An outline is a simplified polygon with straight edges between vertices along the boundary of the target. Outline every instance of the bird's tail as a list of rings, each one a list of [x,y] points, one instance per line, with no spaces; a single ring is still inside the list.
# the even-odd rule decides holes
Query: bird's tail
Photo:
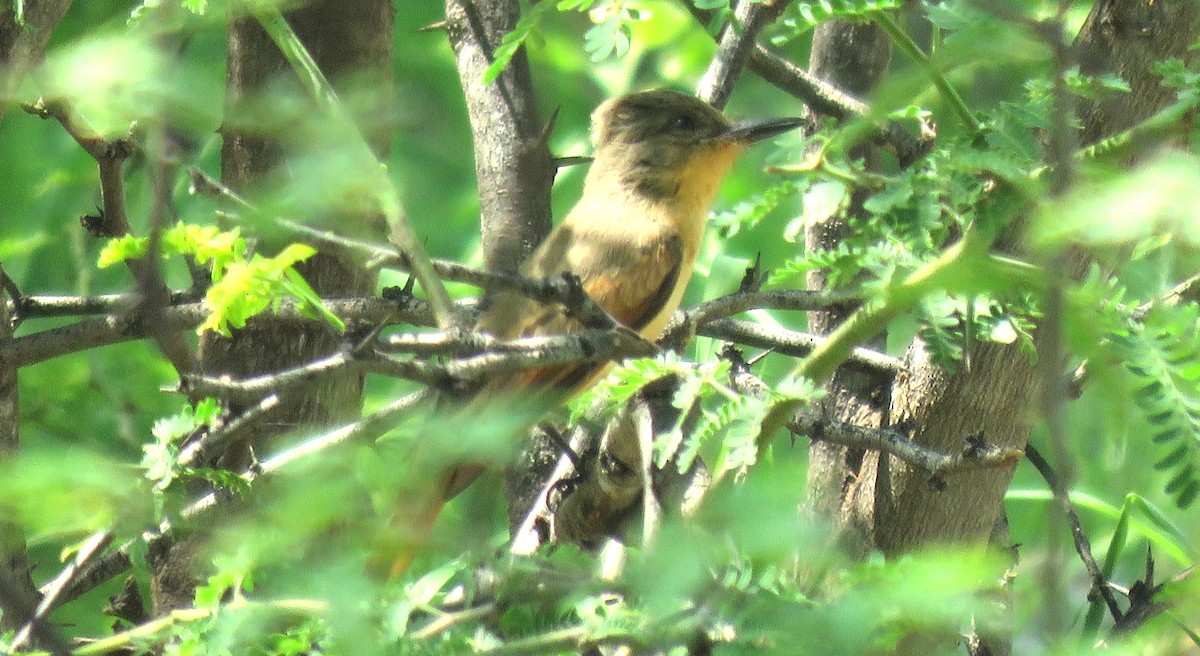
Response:
[[[368,570],[382,579],[393,580],[403,575],[427,543],[437,520],[442,514],[446,504],[469,486],[484,472],[506,462],[537,420],[549,408],[562,402],[556,395],[532,394],[526,388],[521,395],[490,385],[467,402],[440,397],[407,449],[405,475],[399,483],[393,513],[382,529],[368,562]]]

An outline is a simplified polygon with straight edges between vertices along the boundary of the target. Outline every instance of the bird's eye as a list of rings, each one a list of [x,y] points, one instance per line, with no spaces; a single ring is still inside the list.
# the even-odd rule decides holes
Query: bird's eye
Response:
[[[690,115],[682,114],[672,118],[670,125],[672,129],[683,131],[693,131],[696,127],[695,121]]]

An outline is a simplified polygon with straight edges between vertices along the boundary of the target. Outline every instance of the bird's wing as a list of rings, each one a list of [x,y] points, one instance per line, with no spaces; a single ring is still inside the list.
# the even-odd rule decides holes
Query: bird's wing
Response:
[[[679,283],[684,258],[682,240],[678,235],[666,234],[648,240],[643,238],[640,246],[631,249],[628,242],[615,243],[619,236],[592,234],[583,239],[571,233],[570,226],[564,225],[552,234],[531,260],[525,274],[533,277],[546,277],[570,272],[578,277],[585,292],[614,319],[634,331],[639,331],[661,313]],[[505,295],[496,299],[492,308],[481,322],[481,328],[498,336],[513,337],[560,334],[580,330],[584,327],[563,305],[542,303]],[[568,367],[549,367],[528,372],[521,377],[520,383],[536,386],[576,387],[596,368],[587,364]]]

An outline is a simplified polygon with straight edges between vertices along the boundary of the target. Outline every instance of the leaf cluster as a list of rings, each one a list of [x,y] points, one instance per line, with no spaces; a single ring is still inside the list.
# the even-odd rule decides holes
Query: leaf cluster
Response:
[[[227,337],[231,335],[231,329],[243,328],[252,317],[272,308],[277,309],[284,299],[292,299],[304,316],[325,321],[340,332],[345,329],[344,323],[324,306],[320,298],[294,267],[315,255],[317,250],[305,244],[290,244],[271,257],[256,253],[248,253],[248,243],[238,229],[222,231],[216,227],[179,223],[162,232],[160,251],[162,256],[182,256],[192,258],[198,266],[208,266],[211,272],[212,285],[206,291],[206,302],[211,312],[198,331],[210,330]],[[141,259],[147,256],[151,238],[128,235],[113,239],[99,252],[98,267],[105,268],[124,261]]]

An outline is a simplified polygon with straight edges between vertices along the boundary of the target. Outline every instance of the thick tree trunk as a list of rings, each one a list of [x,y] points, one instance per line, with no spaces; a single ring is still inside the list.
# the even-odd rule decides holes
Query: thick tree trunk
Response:
[[[269,176],[279,176],[290,155],[280,139],[292,126],[262,126],[246,120],[253,107],[281,88],[297,89],[296,76],[276,46],[253,18],[238,18],[230,25],[227,88],[227,111],[222,154],[222,178],[234,190],[249,190]],[[285,15],[288,21],[328,79],[339,90],[352,81],[356,89],[370,88],[377,107],[361,109],[361,116],[389,116],[391,96],[391,62],[394,10],[390,0],[317,0]],[[260,318],[228,338],[208,334],[202,343],[201,366],[205,374],[241,377],[278,371],[330,354],[340,348],[339,338],[323,326],[285,326]],[[355,418],[361,409],[363,380],[360,374],[334,374],[301,390],[289,391],[276,410],[260,418],[254,444],[233,444],[220,463],[236,470],[249,465],[254,450],[266,447],[277,437],[302,428],[319,428]],[[372,274],[348,258],[332,253],[321,253],[297,268],[321,297],[360,296],[372,294],[375,282]],[[191,602],[191,578],[186,571],[193,540],[186,540],[151,558],[158,568],[154,590],[156,614]],[[386,156],[389,140],[387,120],[363,129],[376,155]],[[377,220],[375,216],[341,215],[320,218],[322,225],[356,230]],[[301,186],[311,182],[292,178],[286,183]],[[313,106],[314,115],[325,110]]]
[[[869,547],[870,526],[859,525],[870,512],[869,507],[852,510],[845,505],[871,500],[861,492],[874,490],[873,464],[879,455],[815,440],[809,447],[810,462],[806,490],[806,510],[816,516],[833,520],[839,527],[845,543],[855,549]],[[887,71],[891,47],[886,35],[872,24],[831,21],[818,26],[814,34],[809,69],[813,75],[861,99],[877,85]],[[881,375],[841,368],[828,385],[828,395],[823,402],[824,411],[830,418],[869,428],[879,428],[887,423],[888,386],[891,381]],[[846,222],[836,219],[808,227],[805,232],[806,248],[813,250],[834,249],[847,235]],[[839,311],[816,312],[809,314],[809,330],[818,334],[828,333],[849,315],[853,308],[845,308]],[[809,289],[825,288],[827,281],[823,271],[813,271],[807,281]],[[861,212],[862,197],[854,198],[851,212]],[[863,146],[860,154],[871,159],[873,146]]]
[[[949,373],[931,364],[923,344],[918,342],[909,350],[907,374],[895,383],[892,413],[900,420],[911,419],[916,429],[914,440],[945,452],[960,449],[967,437],[981,433],[989,444],[1004,447],[1023,447],[1028,438],[1032,413],[1031,401],[1038,391],[1033,364],[1013,346],[977,343],[971,358],[971,369]],[[1145,3],[1138,0],[1099,1],[1076,43],[1089,71],[1116,71],[1129,81],[1134,93],[1116,95],[1112,100],[1084,109],[1083,140],[1085,144],[1123,130],[1152,115],[1172,99],[1174,92],[1160,86],[1149,68],[1163,57],[1190,57],[1187,47],[1200,33],[1196,3]],[[939,492],[928,485],[926,474],[893,462],[881,463],[875,543],[887,553],[902,553],[924,545],[986,541],[997,518],[1012,472],[970,471],[947,480],[948,488]],[[1078,272],[1086,265],[1077,260],[1068,267]]]
[[[819,444],[814,446],[809,492],[814,508],[834,515],[840,523],[863,527],[871,545],[896,555],[928,544],[985,542],[995,525],[1012,471],[972,471],[950,477],[944,490],[930,485],[927,472],[917,471],[889,457],[877,462],[856,464],[851,453]],[[1032,422],[1031,402],[1038,390],[1033,364],[1014,347],[980,342],[972,347],[971,368],[950,372],[932,363],[924,345],[918,341],[910,349],[905,370],[892,387],[890,413],[894,422],[912,422],[915,442],[949,453],[961,449],[968,438],[981,433],[989,444],[1002,447],[1024,447]],[[1173,98],[1174,91],[1161,87],[1150,70],[1151,63],[1169,57],[1188,57],[1187,45],[1197,39],[1196,3],[1146,3],[1135,0],[1103,0],[1097,4],[1076,44],[1086,71],[1114,71],[1128,79],[1134,92],[1083,108],[1085,144],[1118,132],[1153,114]],[[831,394],[834,413],[872,426],[880,413],[852,386],[836,380]],[[814,41],[813,64],[838,59],[827,50],[839,46],[847,62],[863,56],[867,48],[850,37],[822,41],[820,29]],[[814,228],[808,236],[814,246],[837,241],[836,226]],[[857,72],[865,67],[837,62],[815,73],[829,80],[840,71]],[[872,503],[854,504],[852,496],[875,480]],[[816,316],[814,327],[827,327],[832,318]],[[850,88],[852,81],[830,80]],[[844,29],[828,23],[830,30]]]
[[[351,79],[357,89],[371,88],[376,107],[360,109],[361,116],[389,116],[391,96],[391,59],[394,10],[387,0],[320,0],[287,14],[287,19],[325,75],[339,91]],[[295,74],[271,40],[254,19],[235,19],[230,28],[225,139],[222,154],[222,180],[237,191],[251,188],[279,170],[289,154],[275,136],[285,133],[290,126],[270,126],[269,130],[239,127],[241,118],[283,81],[295,81]],[[211,336],[203,343],[202,366],[207,373],[242,376],[275,371],[329,354],[339,348],[339,338],[323,327],[300,329],[263,322],[257,322],[228,339]],[[361,374],[335,375],[284,400],[269,432],[282,433],[299,426],[323,426],[354,418],[360,410],[362,387]],[[297,268],[321,297],[362,296],[373,293],[374,277],[355,262],[336,253],[322,253]],[[363,128],[369,144],[378,157],[386,156],[390,137],[385,120]],[[322,226],[343,227],[355,232],[378,220],[375,216],[343,215],[318,218]],[[302,187],[310,182],[300,179],[287,179],[286,184]]]
[[[808,488],[811,507],[841,526],[855,527],[864,544],[894,555],[937,544],[986,544],[1001,516],[1004,494],[1011,480],[1012,470],[975,470],[947,477],[945,487],[930,485],[928,472],[915,469],[889,456],[861,455],[818,443],[811,449],[812,462]],[[1024,448],[1031,430],[1039,386],[1034,364],[1014,346],[978,342],[971,347],[970,367],[951,372],[934,364],[924,344],[918,340],[909,349],[904,370],[891,387],[891,423],[905,422],[914,428],[913,441],[943,452],[961,451],[969,437],[980,435],[991,446]],[[1137,124],[1173,100],[1175,91],[1162,87],[1149,69],[1154,62],[1170,57],[1189,58],[1188,48],[1200,31],[1200,6],[1193,2],[1149,3],[1139,0],[1099,0],[1076,42],[1076,52],[1085,73],[1116,72],[1128,81],[1133,91],[1080,107],[1084,125],[1079,141],[1088,144]],[[831,385],[831,413],[866,426],[877,425],[881,411],[872,407],[872,381],[850,380],[842,373]],[[842,61],[815,73],[840,85],[849,84],[835,77],[837,69],[855,71],[854,58],[862,56],[860,47],[843,38]],[[912,636],[900,646],[899,653],[927,653],[929,636]],[[813,67],[824,58],[838,59],[818,40],[814,41]],[[1067,277],[1084,270],[1086,263],[1078,256],[1059,273]],[[836,241],[837,235],[819,232],[807,236],[815,245]],[[816,326],[825,327],[831,319],[817,317]]]

